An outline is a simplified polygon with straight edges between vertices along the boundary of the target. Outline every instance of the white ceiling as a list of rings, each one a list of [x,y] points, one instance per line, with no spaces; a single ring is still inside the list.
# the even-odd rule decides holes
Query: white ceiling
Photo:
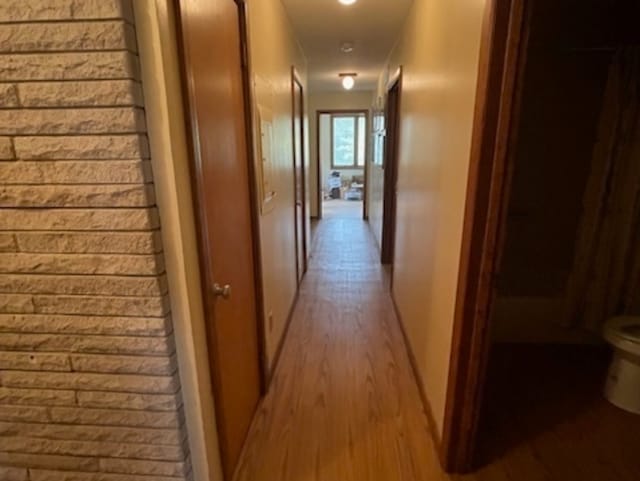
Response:
[[[282,0],[293,25],[308,61],[310,90],[340,90],[341,86],[338,74],[342,72],[354,72],[358,74],[354,90],[372,90],[376,87],[377,79],[394,44],[413,0],[359,0],[353,5],[345,6],[334,0]],[[353,53],[344,53],[339,49],[344,42],[354,43]]]

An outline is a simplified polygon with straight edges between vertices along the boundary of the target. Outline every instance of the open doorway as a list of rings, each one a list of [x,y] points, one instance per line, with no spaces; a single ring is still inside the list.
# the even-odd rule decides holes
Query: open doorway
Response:
[[[318,184],[319,202],[323,218],[335,216],[355,216],[365,217],[367,152],[368,134],[368,110],[335,110],[333,111],[319,111],[317,121],[318,135]]]
[[[304,102],[305,94],[301,79],[295,68],[292,68],[292,118],[293,140],[294,181],[295,217],[294,223],[295,227],[296,253],[296,277],[299,286],[307,269],[307,227],[306,186],[305,134],[305,107]]]
[[[401,69],[388,82],[385,118],[386,129],[385,134],[384,159],[384,190],[382,236],[381,249],[381,263],[393,265],[396,224],[397,185],[398,169],[399,123],[401,81]]]
[[[502,2],[503,10],[497,11],[486,79],[488,92],[475,146],[480,160],[472,171],[463,270],[455,332],[450,398],[445,429],[446,464],[453,470],[462,471],[489,463],[520,463],[534,479],[548,478],[549,465],[567,479],[632,479],[640,475],[637,447],[640,417],[632,413],[634,402],[616,397],[613,391],[624,382],[602,333],[610,330],[608,318],[640,315],[640,300],[637,289],[640,267],[637,245],[640,217],[638,206],[640,171],[640,36],[629,19],[637,16],[637,5],[630,1],[581,3],[579,9],[568,2],[537,0],[525,2]],[[638,342],[631,331],[625,339],[631,345]]]

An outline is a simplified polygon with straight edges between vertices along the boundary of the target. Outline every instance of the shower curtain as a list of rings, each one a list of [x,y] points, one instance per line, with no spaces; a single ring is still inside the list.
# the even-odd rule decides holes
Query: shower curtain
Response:
[[[614,54],[609,73],[597,137],[591,161],[592,167],[585,191],[581,224],[577,235],[574,262],[568,285],[565,323],[571,326],[580,327],[599,332],[605,319],[615,315],[630,314],[640,314],[640,47],[620,49]]]

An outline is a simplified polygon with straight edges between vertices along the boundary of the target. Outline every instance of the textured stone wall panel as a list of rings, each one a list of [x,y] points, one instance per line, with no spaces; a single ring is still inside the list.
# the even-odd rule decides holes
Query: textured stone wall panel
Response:
[[[11,84],[0,85],[0,108],[7,108],[18,107],[19,105],[17,90],[16,86]]]
[[[50,413],[47,408],[38,406],[24,406],[8,405],[1,408],[0,411],[0,421],[13,422],[29,422],[46,423],[51,421]],[[1,462],[2,456],[2,451],[0,451],[0,466],[5,465]]]
[[[46,389],[70,389],[80,391],[102,389],[113,392],[130,392],[147,394],[151,393],[164,394],[176,392],[177,380],[171,376],[159,376],[125,375],[115,376],[106,374],[86,373],[38,372],[26,373],[22,371],[3,370],[0,376],[3,385],[9,388]]]
[[[11,466],[33,468],[57,469],[63,472],[68,471],[93,472],[98,471],[100,462],[97,458],[71,456],[54,456],[43,454],[27,454],[11,452],[0,452],[0,466]]]
[[[100,473],[71,473],[58,471],[40,470],[32,470],[30,472],[30,481],[176,481],[176,477],[154,476],[151,478],[144,476],[127,475]]]
[[[49,160],[77,160],[81,159],[110,160],[147,159],[149,155],[148,143],[145,136],[137,135],[101,135],[97,136],[50,136],[28,137],[17,137],[13,139],[13,147],[17,159],[30,160],[38,159]]]
[[[50,409],[45,415],[50,415],[50,421],[55,423],[72,424],[91,426],[115,426],[130,427],[132,426],[150,428],[179,428],[182,423],[181,419],[177,412],[163,412],[135,411],[124,409],[105,409],[71,408],[55,407]],[[13,421],[17,421],[14,416]]]
[[[145,128],[144,114],[141,109],[129,107],[113,108],[53,109],[34,109],[0,110],[0,135],[18,135],[22,136],[45,135],[95,134],[107,131],[124,134],[144,132]]]
[[[75,391],[67,390],[49,390],[37,389],[33,390],[27,389],[19,389],[0,387],[0,405],[28,405],[51,406],[72,406],[76,404],[76,395]]]
[[[94,392],[77,392],[77,402],[79,406],[91,408],[105,409],[123,409],[153,411],[175,411],[181,407],[181,398],[179,394],[171,395],[153,395],[134,393],[116,393]]]
[[[155,205],[155,198],[153,186],[136,184],[132,185],[120,185],[96,186],[39,185],[35,186],[0,186],[0,207],[70,207],[79,208],[96,207],[100,208],[119,207],[151,207]]]
[[[22,209],[0,208],[0,230],[69,231],[129,231],[137,229],[146,230],[159,228],[159,218],[156,209]]]
[[[162,444],[178,446],[182,443],[180,433],[174,430],[168,429],[129,428],[115,427],[95,427],[92,431],[80,426],[66,425],[62,424],[14,423],[0,422],[0,436],[17,436],[50,439],[70,440],[96,442],[109,442],[137,444]]]
[[[154,345],[158,338],[165,339],[167,335],[171,333],[171,323],[169,317],[162,318],[126,317],[111,317],[107,316],[93,317],[33,314],[34,315],[10,315],[6,314],[0,314],[0,332],[5,333],[0,338],[0,345],[7,334],[23,334],[10,341],[6,341],[6,345],[18,344],[25,333],[40,337],[44,334],[51,334],[63,338],[71,336],[72,341],[65,341],[64,345],[75,344],[84,346],[91,345],[100,345],[100,341],[107,342],[108,338],[103,336],[133,336],[133,345],[139,346]],[[156,352],[156,349],[149,350],[145,349],[144,352]],[[44,342],[42,337],[38,342]],[[164,345],[168,344],[164,341]]]
[[[149,149],[131,0],[4,0],[0,2],[0,228],[0,481],[184,481],[191,474],[167,283]]]
[[[16,251],[32,253],[69,253],[88,254],[92,253],[101,254],[152,254],[161,252],[161,244],[159,231],[143,232],[108,232],[104,233],[52,232],[39,232],[35,233],[21,232],[6,234],[5,241],[0,241],[0,246],[6,245],[5,249],[12,252]]]
[[[4,24],[0,25],[0,53],[15,52],[35,52],[99,50],[136,50],[135,35],[132,26],[121,20],[112,21],[72,22],[44,23],[24,23]]]
[[[26,468],[20,468],[4,467],[0,466],[0,478],[4,481],[29,481],[29,477],[28,472]]]
[[[172,375],[177,369],[175,358],[161,357],[145,357],[141,359],[135,356],[115,356],[111,355],[107,356],[93,355],[71,355],[70,359],[73,371],[80,372],[105,373],[130,374],[144,374],[162,376]],[[2,360],[2,355],[0,352],[0,363]]]
[[[183,457],[182,448],[174,446],[114,443],[100,442],[53,440],[13,436],[11,437],[0,437],[0,451],[40,454],[74,455],[85,456],[105,456],[117,458],[132,458],[140,460],[151,460],[180,461]]]
[[[0,273],[11,274],[25,273],[36,274],[45,273],[49,274],[124,275],[153,275],[164,271],[162,255],[125,255],[103,254],[64,254],[0,253]],[[104,281],[101,277],[98,281]]]
[[[68,185],[97,184],[139,184],[151,182],[153,178],[149,161],[128,160],[104,162],[90,161],[38,161],[0,162],[0,176],[5,186],[14,185],[24,186],[34,184],[38,185],[47,184],[51,185],[62,184]]]
[[[157,296],[162,296],[168,292],[165,277],[136,277],[122,276],[118,277],[104,276],[94,276],[87,279],[83,276],[37,275],[5,275],[0,277],[0,293],[60,294],[85,295],[124,296],[138,296],[142,297]]]
[[[71,362],[69,356],[64,354],[32,353],[12,352],[4,352],[0,351],[0,370],[39,371],[72,371]],[[0,372],[0,379],[3,374]]]
[[[133,10],[131,1],[113,0],[4,0],[0,4],[0,19],[15,22],[44,21],[123,19],[133,22]]]
[[[17,103],[19,99],[21,105],[28,108],[61,107],[70,107],[79,106],[83,107],[118,106],[143,106],[143,101],[141,85],[137,82],[132,80],[104,80],[100,81],[80,81],[23,83],[16,86],[9,85],[7,90],[10,95],[7,99]],[[14,91],[8,89],[13,87]]]
[[[175,351],[172,337],[137,337],[84,335],[46,334],[22,334],[4,333],[0,338],[0,349],[41,352],[66,352],[135,355],[165,355],[169,356]],[[30,316],[22,316],[23,319],[30,319]],[[75,316],[81,320],[83,316]]]
[[[186,475],[190,468],[188,464],[184,463],[151,462],[143,461],[135,461],[129,460],[125,461],[116,459],[103,459],[100,463],[101,469],[107,472],[133,474],[169,476],[177,477]]]
[[[23,54],[3,54],[3,81],[17,82],[41,80],[46,81],[65,80],[128,79],[140,79],[138,60],[134,53],[126,51],[106,51],[102,52],[83,52],[47,54],[43,53]]]

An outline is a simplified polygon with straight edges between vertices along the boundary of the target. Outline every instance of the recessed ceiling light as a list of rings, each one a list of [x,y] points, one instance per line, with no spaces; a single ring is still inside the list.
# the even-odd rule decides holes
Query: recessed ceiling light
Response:
[[[357,0],[338,0],[341,4],[346,5],[351,5],[355,3],[356,3]]]

